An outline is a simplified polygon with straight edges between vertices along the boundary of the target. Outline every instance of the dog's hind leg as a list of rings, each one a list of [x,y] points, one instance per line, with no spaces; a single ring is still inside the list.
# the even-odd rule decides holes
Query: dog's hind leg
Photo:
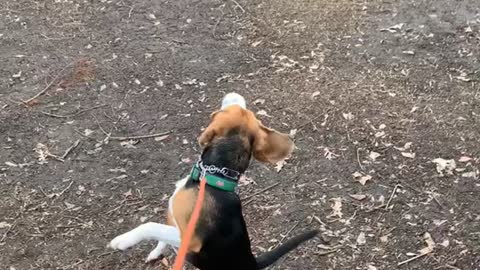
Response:
[[[157,223],[150,222],[141,225],[134,229],[128,232],[123,234],[116,237],[110,242],[108,246],[114,249],[124,250],[142,241],[147,240],[156,240],[165,244],[171,245],[175,247],[179,247],[181,242],[180,233],[176,227]],[[154,251],[160,246],[158,244],[157,247]]]
[[[160,241],[155,248],[150,252],[145,261],[148,262],[158,259],[163,253],[167,245],[166,243]]]

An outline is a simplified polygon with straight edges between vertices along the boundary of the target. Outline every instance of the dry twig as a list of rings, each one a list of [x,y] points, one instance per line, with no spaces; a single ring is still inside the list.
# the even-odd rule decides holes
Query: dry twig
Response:
[[[6,232],[5,232],[0,240],[0,243],[3,242],[6,237],[7,237],[8,233],[9,233],[14,229],[17,224],[16,222],[10,226]]]
[[[92,110],[102,107],[106,106],[108,104],[102,104],[90,108],[84,109],[72,114],[64,115],[59,115],[47,112],[39,112],[45,115],[57,118],[72,118],[79,115]]]
[[[157,137],[166,135],[171,133],[171,131],[167,131],[167,132],[158,133],[154,134],[144,135],[133,136],[119,137],[109,137],[109,139],[114,140],[124,141],[125,140],[131,140],[147,138]]]
[[[62,156],[61,158],[64,160],[71,152],[74,149],[80,144],[80,140],[77,140],[72,146],[68,148]]]
[[[273,188],[279,185],[281,183],[279,182],[276,183],[265,188],[259,191],[244,198],[241,200],[247,200],[256,196]]]
[[[408,259],[397,264],[397,266],[401,266],[405,264],[409,263],[415,260],[423,257],[428,254],[431,254],[429,253],[423,253],[421,254],[420,254]]]
[[[245,10],[237,1],[233,0],[231,1],[234,2],[236,6],[242,10],[242,13],[245,13]]]
[[[31,102],[37,98],[42,95],[57,81],[67,68],[73,65],[74,63],[75,62],[71,62],[61,70],[53,80],[42,90],[32,97],[26,100],[22,100],[23,104],[27,104]]]
[[[398,188],[402,186],[399,184],[397,184],[394,188],[386,205],[385,206],[385,210],[388,210],[388,208]]]

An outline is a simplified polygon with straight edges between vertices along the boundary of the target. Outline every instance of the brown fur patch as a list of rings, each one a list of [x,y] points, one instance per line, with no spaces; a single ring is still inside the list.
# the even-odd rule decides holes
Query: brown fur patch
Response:
[[[172,209],[169,209],[169,213],[167,217],[167,222],[171,225],[175,226],[175,224],[172,219],[174,219],[180,231],[181,238],[183,242],[185,232],[188,225],[189,220],[194,208],[198,193],[196,189],[182,189],[176,193],[173,199]],[[189,251],[199,252],[202,246],[201,238],[194,233],[189,246]],[[173,217],[171,216],[170,212],[173,212]]]
[[[212,113],[211,117],[211,121],[209,125],[199,137],[199,144],[203,147],[211,143],[217,138],[223,137],[227,135],[229,131],[235,128],[239,128],[241,134],[245,135],[245,141],[248,142],[248,136],[252,136],[255,138],[254,143],[253,155],[258,160],[262,162],[276,163],[288,157],[293,150],[294,144],[288,135],[266,127],[262,125],[260,121],[256,118],[254,113],[237,105],[232,105],[223,110]]]

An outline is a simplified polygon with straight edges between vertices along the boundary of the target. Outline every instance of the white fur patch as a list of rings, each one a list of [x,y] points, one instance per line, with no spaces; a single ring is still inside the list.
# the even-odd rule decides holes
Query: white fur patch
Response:
[[[116,237],[109,243],[109,247],[115,249],[124,250],[142,241],[147,240],[156,240],[174,246],[178,247],[181,241],[180,236],[179,230],[175,227],[163,224],[150,222],[141,225],[130,231]]]
[[[229,106],[234,105],[238,105],[243,108],[246,109],[246,102],[244,98],[240,95],[236,93],[228,93],[223,97],[221,108],[222,110]]]
[[[178,225],[174,217],[175,217],[173,211],[173,198],[175,197],[176,193],[180,191],[185,185],[189,177],[189,176],[186,177],[180,180],[175,183],[176,188],[169,200],[169,204],[168,211],[170,211],[171,216],[176,227],[178,228]]]

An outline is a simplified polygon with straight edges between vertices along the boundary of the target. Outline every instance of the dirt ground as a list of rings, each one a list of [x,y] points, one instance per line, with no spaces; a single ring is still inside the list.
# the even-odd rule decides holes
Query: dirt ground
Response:
[[[202,0],[9,0],[0,2],[0,265],[5,269],[167,269],[174,256],[151,264],[143,263],[154,243],[145,243],[123,253],[104,248],[110,239],[146,221],[164,222],[168,197],[176,181],[187,173],[200,152],[195,140],[225,92],[241,92],[262,121],[295,137],[297,148],[292,158],[278,171],[254,161],[239,191],[243,198],[269,188],[244,202],[244,211],[255,253],[261,253],[296,233],[314,227],[321,229],[323,241],[315,239],[290,253],[272,269],[480,269],[480,89],[480,3],[476,0],[406,0],[402,1],[368,0]],[[148,138],[120,138],[156,134]]]

